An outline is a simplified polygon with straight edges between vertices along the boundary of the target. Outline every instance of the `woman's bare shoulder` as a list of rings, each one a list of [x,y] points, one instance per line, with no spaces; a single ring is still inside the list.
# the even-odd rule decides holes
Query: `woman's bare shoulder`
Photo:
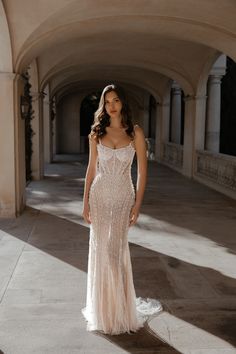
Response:
[[[137,124],[134,125],[134,129],[135,137],[145,136],[144,135],[144,133],[142,128]]]
[[[90,142],[95,142],[93,143],[97,142],[97,134],[96,133],[92,134],[90,134],[92,133],[88,134],[88,137]]]

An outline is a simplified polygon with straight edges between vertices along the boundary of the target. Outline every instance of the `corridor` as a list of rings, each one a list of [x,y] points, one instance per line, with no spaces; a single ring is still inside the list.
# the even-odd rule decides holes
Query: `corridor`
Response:
[[[129,239],[135,286],[137,296],[156,298],[162,302],[165,311],[149,321],[145,327],[135,334],[130,335],[110,336],[95,332],[86,332],[86,325],[80,311],[85,304],[89,227],[81,217],[83,189],[88,155],[57,155],[55,162],[46,165],[44,179],[30,182],[27,187],[27,207],[17,219],[0,219],[0,297],[0,352],[7,354],[116,354],[126,353],[145,354],[154,353],[167,354],[171,353],[202,354],[229,354],[236,353],[236,237],[236,201],[225,196],[154,161],[148,162],[148,182],[144,200],[137,224],[129,229]],[[133,164],[133,179],[135,183],[135,164]]]

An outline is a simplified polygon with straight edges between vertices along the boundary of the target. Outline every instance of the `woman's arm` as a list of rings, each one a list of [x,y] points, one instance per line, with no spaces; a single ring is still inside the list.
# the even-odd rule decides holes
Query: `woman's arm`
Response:
[[[136,125],[135,130],[135,143],[137,159],[137,166],[138,168],[137,173],[136,194],[135,203],[132,209],[131,208],[130,219],[130,226],[134,224],[138,218],[139,212],[143,199],[146,186],[147,178],[147,164],[146,143],[144,134],[142,128]]]
[[[89,191],[94,178],[95,178],[96,173],[97,155],[97,143],[95,138],[91,137],[90,139],[89,137],[89,160],[86,173],[85,180],[84,190],[83,201],[83,210],[82,215],[85,220],[89,223],[91,223],[90,215],[89,214]]]

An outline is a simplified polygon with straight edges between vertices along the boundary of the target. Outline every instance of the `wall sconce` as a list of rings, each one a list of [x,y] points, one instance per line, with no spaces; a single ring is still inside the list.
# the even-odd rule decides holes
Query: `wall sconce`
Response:
[[[28,99],[24,96],[21,96],[20,103],[20,107],[21,117],[22,119],[26,119],[29,113],[30,107],[30,103]]]

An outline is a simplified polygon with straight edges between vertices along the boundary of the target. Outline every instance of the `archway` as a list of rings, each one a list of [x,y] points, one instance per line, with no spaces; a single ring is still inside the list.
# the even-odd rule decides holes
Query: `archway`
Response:
[[[227,60],[226,67],[227,67],[225,76],[222,78],[221,89],[221,112],[220,135],[220,153],[236,156],[236,107],[235,103],[236,99],[236,94],[235,90],[236,82],[236,64],[234,60],[227,56]]]
[[[91,126],[94,120],[94,114],[98,107],[99,102],[101,93],[103,93],[100,91],[95,91],[85,97],[81,103],[80,114],[80,126],[81,148],[81,152],[85,152],[88,153],[89,149],[88,141],[87,137],[91,130]]]

